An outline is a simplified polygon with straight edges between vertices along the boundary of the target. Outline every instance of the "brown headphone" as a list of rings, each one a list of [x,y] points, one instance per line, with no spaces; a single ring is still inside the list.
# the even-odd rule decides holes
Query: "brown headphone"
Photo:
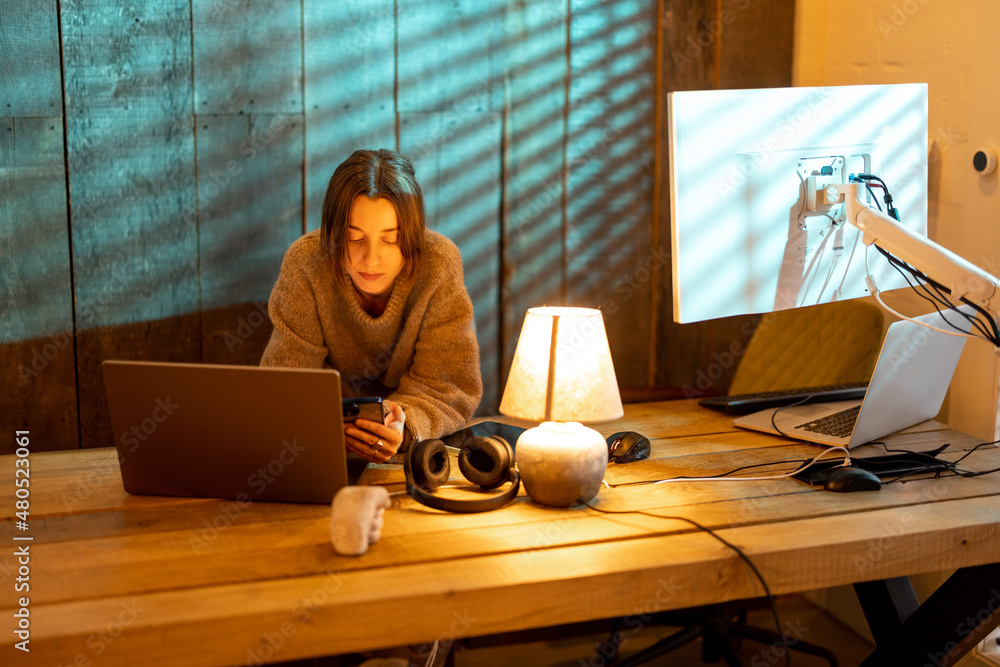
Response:
[[[511,482],[510,488],[501,493],[479,500],[462,500],[443,498],[430,492],[446,483],[451,475],[448,451],[445,442],[439,439],[421,441],[410,447],[404,460],[407,493],[415,500],[429,507],[454,513],[472,513],[488,511],[504,506],[516,497],[520,487],[520,478],[515,466],[514,450],[505,439],[495,436],[473,436],[465,438],[459,449],[459,468],[465,479],[485,490],[495,489],[507,482]]]

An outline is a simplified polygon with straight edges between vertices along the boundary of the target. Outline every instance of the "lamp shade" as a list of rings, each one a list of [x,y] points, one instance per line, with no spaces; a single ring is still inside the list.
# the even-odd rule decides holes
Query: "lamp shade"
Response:
[[[560,307],[535,307],[527,311],[500,406],[500,412],[510,417],[539,422],[549,421],[591,423],[618,419],[624,414],[601,311],[595,309]]]

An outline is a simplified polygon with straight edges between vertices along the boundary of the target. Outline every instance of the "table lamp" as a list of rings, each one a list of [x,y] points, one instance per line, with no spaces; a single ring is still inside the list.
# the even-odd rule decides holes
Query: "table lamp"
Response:
[[[500,413],[510,417],[543,423],[521,434],[517,441],[514,456],[527,494],[538,504],[555,507],[566,507],[589,500],[598,494],[608,461],[608,445],[600,433],[582,424],[614,420],[624,414],[601,311],[595,309],[562,307],[536,307],[527,311],[500,406]]]

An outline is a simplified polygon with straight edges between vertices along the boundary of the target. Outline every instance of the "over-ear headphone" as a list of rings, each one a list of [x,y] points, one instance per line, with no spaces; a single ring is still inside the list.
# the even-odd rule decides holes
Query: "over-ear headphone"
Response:
[[[516,497],[520,486],[520,477],[514,466],[515,460],[513,448],[506,440],[498,436],[470,436],[461,443],[458,457],[460,470],[465,478],[485,490],[495,489],[510,480],[512,486],[502,493],[480,500],[462,500],[445,498],[429,493],[448,481],[450,474],[450,462],[447,448],[443,440],[435,439],[417,442],[407,451],[404,461],[407,493],[415,500],[427,506],[449,512],[464,513],[475,513],[496,509],[508,503]]]

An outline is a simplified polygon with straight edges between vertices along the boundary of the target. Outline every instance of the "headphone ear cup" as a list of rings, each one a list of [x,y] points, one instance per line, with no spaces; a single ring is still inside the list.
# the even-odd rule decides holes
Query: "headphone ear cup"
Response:
[[[406,458],[409,470],[408,472],[414,485],[425,490],[432,490],[445,484],[450,476],[450,465],[448,453],[445,444],[439,439],[416,442],[411,448]]]
[[[460,450],[458,459],[460,471],[467,480],[487,490],[499,487],[511,478],[511,474],[514,458],[513,448],[503,438],[492,436],[490,437],[472,437]]]

